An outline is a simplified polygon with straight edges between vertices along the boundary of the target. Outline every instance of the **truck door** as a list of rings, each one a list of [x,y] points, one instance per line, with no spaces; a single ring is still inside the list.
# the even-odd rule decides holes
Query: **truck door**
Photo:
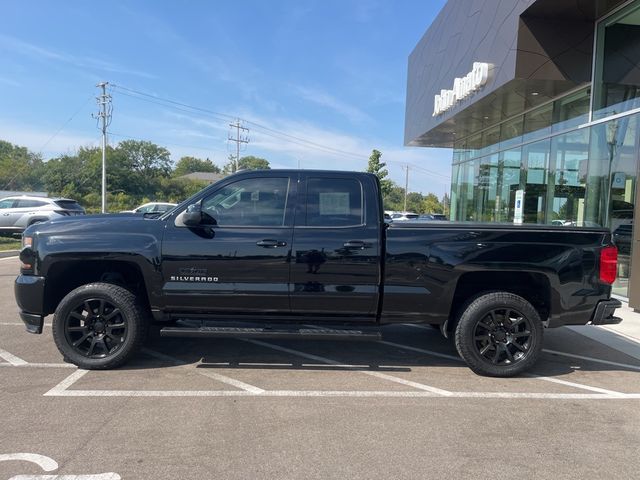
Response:
[[[166,310],[173,311],[207,313],[251,314],[257,312],[289,313],[289,264],[292,235],[293,208],[297,178],[291,179],[289,175],[272,176],[261,174],[236,180],[231,179],[203,197],[197,206],[212,223],[203,229],[180,225],[180,210],[168,221],[162,248],[162,267],[164,279],[163,294]]]
[[[377,192],[374,183],[367,177],[355,177],[351,174],[310,172],[301,177],[299,201],[296,209],[291,268],[291,305],[293,313],[328,317],[350,315],[366,321],[374,321],[377,307],[380,272],[379,222],[376,217],[377,205],[367,205],[365,192]]]

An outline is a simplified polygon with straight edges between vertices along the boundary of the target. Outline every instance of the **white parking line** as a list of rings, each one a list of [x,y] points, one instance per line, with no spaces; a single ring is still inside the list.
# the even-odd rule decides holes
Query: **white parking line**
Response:
[[[89,370],[78,369],[78,370],[74,372],[64,379],[58,384],[43,395],[46,396],[57,396],[64,395],[67,390],[70,386],[81,378],[89,372]]]
[[[438,395],[447,396],[451,394],[449,391],[407,380],[376,371],[370,371],[358,369],[354,366],[349,366],[356,371],[368,375],[408,386],[421,390],[430,392]],[[245,339],[244,341],[301,357],[327,364],[334,365],[341,365],[341,363],[331,359],[283,347],[273,344],[257,340],[249,339]]]
[[[241,390],[223,391],[163,391],[107,390],[62,390],[47,392],[46,396],[75,397],[248,397],[252,398],[261,397],[331,397],[354,398],[362,397],[373,398],[467,398],[512,399],[575,400],[619,400],[640,399],[640,394],[628,394],[612,395],[604,394],[554,393],[489,392],[451,392],[446,396],[427,391],[309,391],[287,390],[266,390],[259,394]]]
[[[70,368],[75,369],[77,368],[74,364],[60,363],[28,363],[20,365],[14,365],[7,363],[0,363],[0,367],[28,368]]]
[[[215,372],[210,372],[205,369],[195,368],[195,372],[199,374],[207,377],[252,393],[262,393],[264,390],[260,388],[243,382],[223,375]],[[156,358],[172,362],[173,363],[178,366],[187,366],[187,363],[179,359],[147,348],[143,348],[142,351],[147,354]]]
[[[0,358],[2,358],[6,361],[13,366],[22,366],[27,364],[28,362],[0,348]]]
[[[616,396],[624,395],[622,392],[614,391],[597,387],[595,387],[579,383],[558,379],[552,377],[544,376],[538,376],[534,374],[525,374],[525,376],[534,379],[546,381],[567,386],[591,391],[609,395]]]
[[[620,392],[604,389],[574,382],[571,382],[546,376],[541,376],[533,374],[525,374],[524,376],[529,378],[563,385],[575,388],[611,395],[622,395],[622,393]],[[453,360],[459,362],[463,362],[462,358],[428,350],[392,342],[380,341],[380,343],[399,348]]]
[[[570,358],[574,358],[613,366],[621,367],[638,371],[640,371],[640,366],[627,364],[623,363],[614,362],[606,360],[590,357],[573,354],[546,349],[544,349],[541,351],[548,353],[556,355],[565,356]]]

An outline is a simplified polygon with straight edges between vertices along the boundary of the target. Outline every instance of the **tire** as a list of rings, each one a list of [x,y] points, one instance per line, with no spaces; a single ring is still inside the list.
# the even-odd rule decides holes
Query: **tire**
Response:
[[[520,296],[505,292],[492,292],[480,295],[470,300],[462,310],[455,329],[455,343],[457,351],[473,372],[480,375],[496,377],[509,377],[517,375],[531,368],[541,355],[543,336],[543,327],[539,314],[531,304]]]
[[[52,332],[57,347],[65,359],[83,369],[111,369],[122,365],[136,353],[144,340],[148,324],[148,315],[145,308],[141,307],[134,294],[121,286],[105,283],[92,283],[77,288],[65,296],[58,306],[53,319]]]

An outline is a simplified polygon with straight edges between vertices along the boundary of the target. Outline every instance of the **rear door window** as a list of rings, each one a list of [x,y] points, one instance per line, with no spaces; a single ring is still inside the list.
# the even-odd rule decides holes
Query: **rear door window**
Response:
[[[30,208],[41,207],[49,204],[47,203],[49,202],[39,200],[27,199],[19,199],[16,204],[16,208]]]
[[[361,183],[357,179],[343,178],[319,178],[310,177],[307,182],[307,195],[305,225],[317,227],[336,227],[359,226],[364,223],[363,212],[363,192]]]

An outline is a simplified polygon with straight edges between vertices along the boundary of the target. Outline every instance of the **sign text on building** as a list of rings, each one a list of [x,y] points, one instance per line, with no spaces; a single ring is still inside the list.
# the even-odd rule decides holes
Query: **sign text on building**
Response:
[[[488,79],[489,63],[474,62],[472,71],[463,77],[454,79],[453,89],[449,90],[441,90],[440,94],[435,95],[433,117],[439,115],[450,109],[458,102],[462,100],[486,84]]]

